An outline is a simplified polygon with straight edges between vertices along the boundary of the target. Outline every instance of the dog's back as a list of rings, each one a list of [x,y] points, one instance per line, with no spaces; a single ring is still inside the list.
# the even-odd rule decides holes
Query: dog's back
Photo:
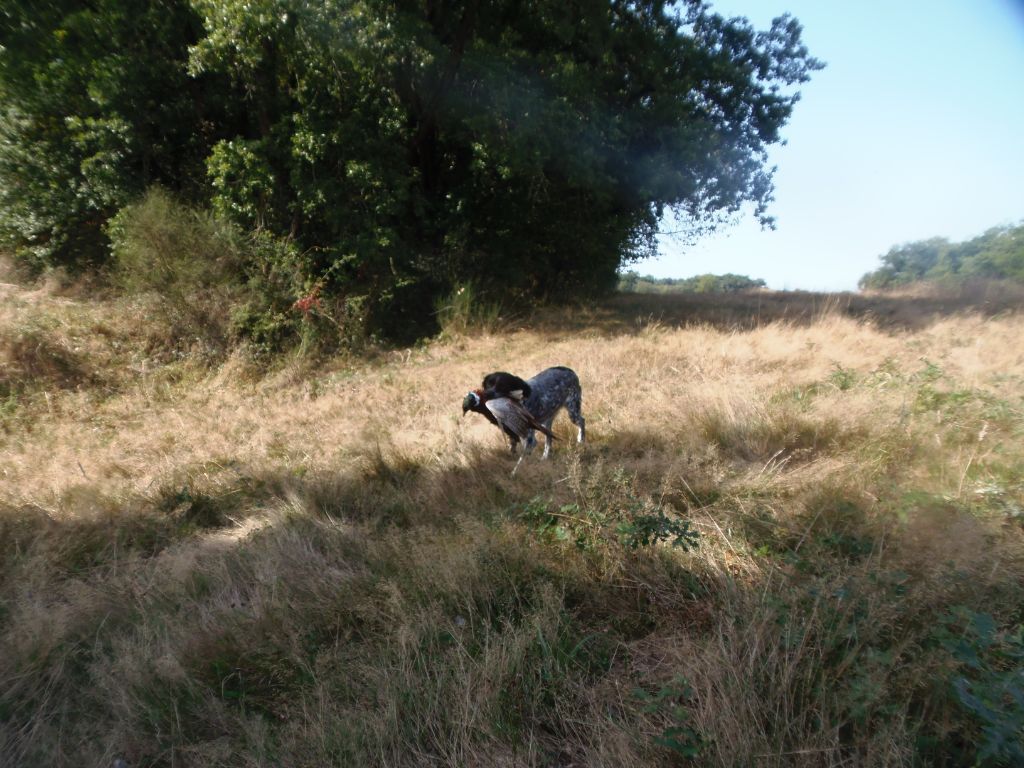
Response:
[[[581,395],[581,389],[578,377],[572,369],[562,366],[557,366],[543,370],[528,381],[529,393],[525,403],[528,410],[541,422],[553,417],[561,407],[565,406],[571,397]]]
[[[550,428],[556,414],[562,407],[566,408],[570,419],[578,428],[578,442],[583,443],[585,439],[585,421],[582,415],[582,393],[579,378],[572,369],[562,366],[555,366],[542,371],[528,381],[530,393],[524,404],[533,416],[546,427]],[[535,442],[534,436],[531,432],[527,439],[527,448],[531,449]],[[545,458],[550,454],[551,442],[547,439],[544,454]]]

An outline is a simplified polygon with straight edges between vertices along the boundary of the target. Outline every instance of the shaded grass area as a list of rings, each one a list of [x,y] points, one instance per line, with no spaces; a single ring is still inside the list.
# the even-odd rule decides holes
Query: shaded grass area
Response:
[[[984,501],[977,509],[937,496],[904,495],[882,505],[853,479],[771,486],[738,472],[751,455],[734,434],[716,456],[737,462],[724,484],[691,464],[684,492],[673,492],[671,467],[644,458],[615,464],[600,450],[567,456],[561,466],[534,465],[527,484],[512,483],[504,456],[476,452],[458,467],[433,468],[396,453],[374,455],[351,476],[237,477],[234,487],[166,488],[144,499],[118,500],[78,491],[65,501],[78,514],[55,520],[38,509],[4,510],[3,563],[2,750],[9,765],[102,763],[119,756],[141,765],[480,764],[670,764],[692,753],[713,764],[816,765],[838,759],[881,765],[920,761],[965,765],[1020,725],[1004,701],[988,701],[1001,714],[986,721],[969,707],[977,689],[998,694],[1020,672],[1021,528]],[[757,445],[767,438],[756,423],[749,438]],[[662,489],[651,494],[650,478],[660,474]],[[645,524],[656,536],[636,536]]]
[[[16,764],[70,764],[122,754],[142,763],[194,759],[222,740],[239,761],[315,764],[383,759],[390,764],[416,764],[427,757],[457,763],[504,752],[516,753],[526,739],[539,760],[567,736],[557,711],[575,709],[574,699],[612,669],[616,636],[572,608],[607,587],[590,583],[619,540],[602,527],[593,530],[594,547],[552,545],[523,529],[513,499],[502,512],[483,520],[438,514],[434,519],[394,523],[385,508],[364,523],[341,522],[321,500],[357,510],[369,493],[409,492],[408,480],[398,472],[353,485],[306,481],[265,499],[269,512],[249,535],[197,536],[161,519],[156,504],[143,527],[138,513],[116,543],[89,534],[113,528],[109,519],[68,525],[59,537],[33,516],[8,512],[19,534],[5,554],[4,594],[9,598],[25,590],[47,593],[46,612],[28,627],[17,607],[4,603],[15,630],[6,636],[4,679],[16,681],[4,692],[5,754]],[[76,549],[52,551],[53,544],[75,537]],[[494,462],[489,458],[465,472],[489,472]],[[631,571],[649,571],[639,560]]]

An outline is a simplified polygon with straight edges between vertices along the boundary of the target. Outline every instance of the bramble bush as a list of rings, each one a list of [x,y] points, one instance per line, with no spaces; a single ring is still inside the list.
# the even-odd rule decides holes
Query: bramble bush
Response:
[[[309,350],[354,345],[362,334],[362,317],[337,298],[321,300],[321,283],[312,283],[302,257],[294,243],[265,232],[244,233],[239,226],[203,210],[180,203],[164,190],[153,188],[137,203],[124,207],[107,226],[113,253],[111,273],[113,283],[128,295],[151,297],[169,345],[201,345],[214,355],[243,343],[256,355],[266,355],[297,347]]]

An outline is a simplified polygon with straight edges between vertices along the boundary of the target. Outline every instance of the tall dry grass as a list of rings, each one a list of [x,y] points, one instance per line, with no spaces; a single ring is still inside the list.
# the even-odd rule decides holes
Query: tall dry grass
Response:
[[[0,383],[5,387],[0,448],[0,764],[9,765],[417,765],[921,765],[1011,764],[1022,719],[1012,697],[1019,690],[1024,557],[1023,318],[1007,308],[927,301],[765,294],[715,303],[705,297],[622,297],[608,305],[543,314],[504,331],[465,334],[413,349],[371,352],[362,360],[293,361],[263,372],[239,355],[214,369],[151,352],[145,318],[123,303],[73,301],[9,288],[0,315]],[[581,376],[590,443],[580,449],[565,418],[552,462],[526,461],[514,479],[498,430],[457,408],[464,391],[497,367],[527,375],[551,364],[571,365]],[[698,547],[672,546],[683,527],[700,533]],[[655,545],[637,544],[641,531],[660,533]]]

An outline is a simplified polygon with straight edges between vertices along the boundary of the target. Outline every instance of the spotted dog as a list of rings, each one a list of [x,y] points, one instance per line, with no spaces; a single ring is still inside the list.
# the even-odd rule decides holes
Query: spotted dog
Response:
[[[484,377],[483,388],[489,391],[495,391],[513,399],[521,399],[525,407],[548,431],[560,408],[565,407],[570,419],[578,428],[577,442],[585,442],[585,420],[581,412],[582,391],[578,377],[574,371],[562,365],[546,369],[527,381],[507,372],[496,372]],[[530,452],[537,442],[532,428],[526,436],[526,452]],[[543,458],[550,457],[552,437],[546,436]]]

